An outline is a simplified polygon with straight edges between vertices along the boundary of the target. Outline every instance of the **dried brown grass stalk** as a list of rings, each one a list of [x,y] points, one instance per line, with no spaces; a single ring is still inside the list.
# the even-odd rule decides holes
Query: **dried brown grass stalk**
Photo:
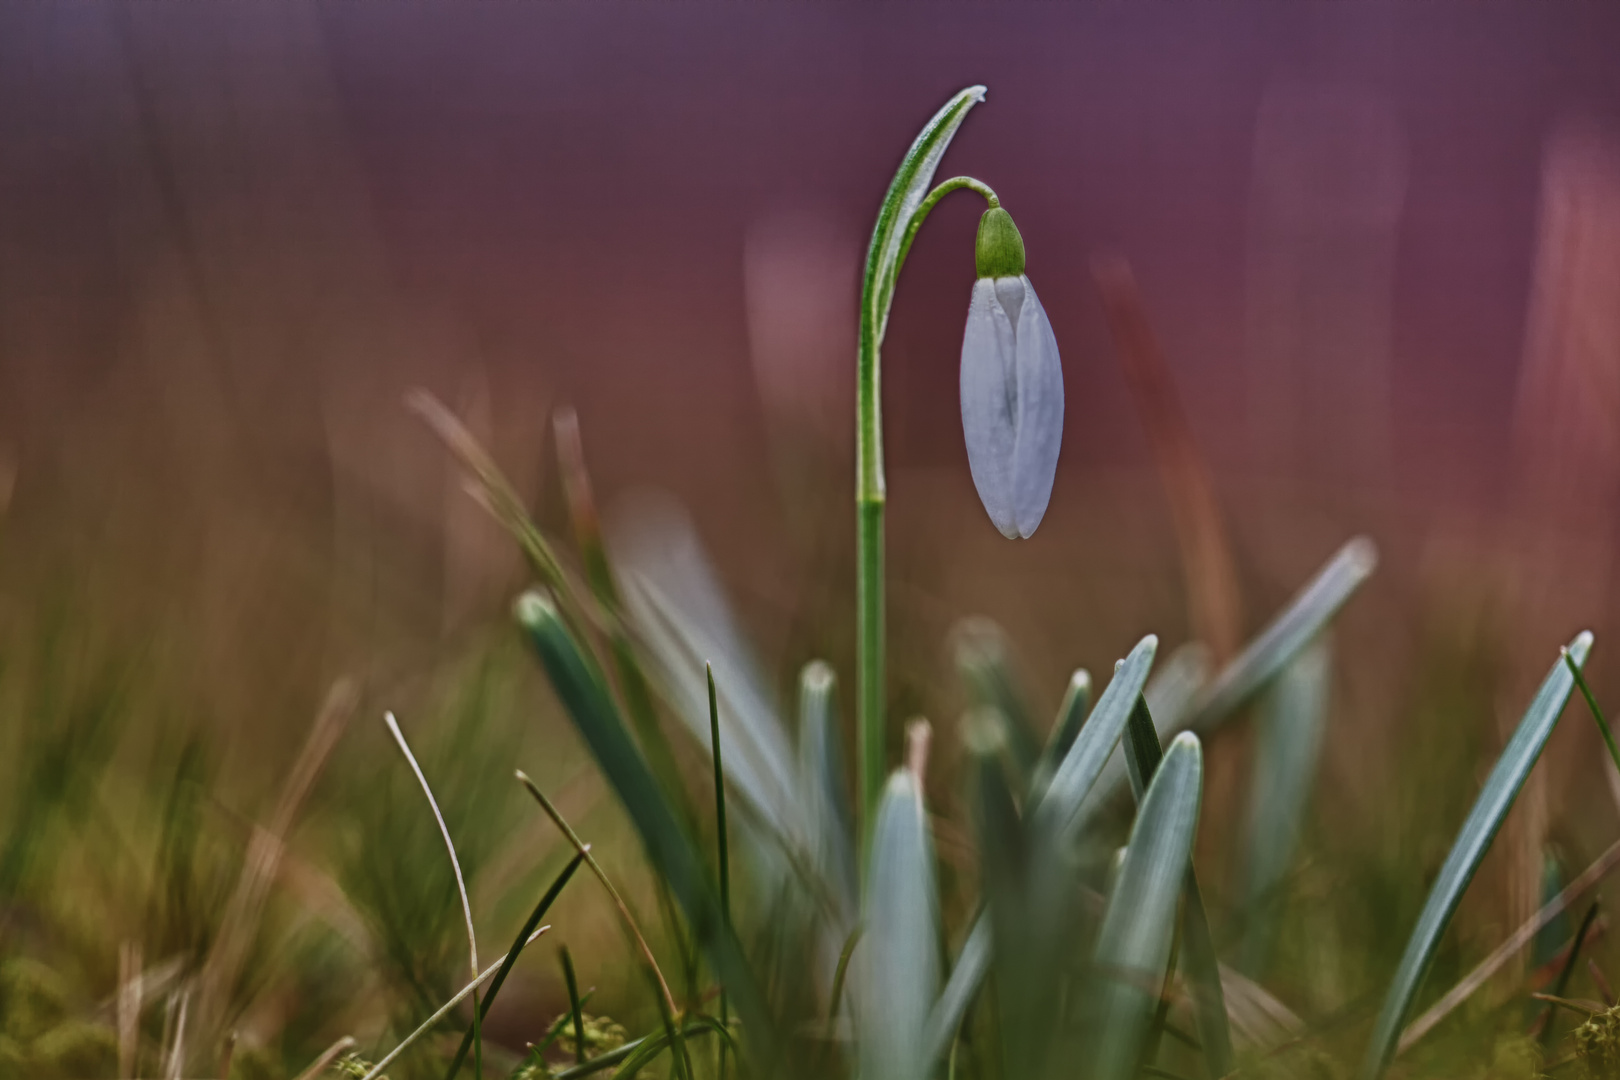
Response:
[[[328,693],[293,768],[286,779],[268,826],[254,828],[242,871],[222,917],[219,932],[198,977],[192,1044],[196,1055],[212,1054],[227,1014],[230,996],[260,925],[264,905],[282,862],[284,841],[355,708],[359,693],[352,679],[339,679]]]

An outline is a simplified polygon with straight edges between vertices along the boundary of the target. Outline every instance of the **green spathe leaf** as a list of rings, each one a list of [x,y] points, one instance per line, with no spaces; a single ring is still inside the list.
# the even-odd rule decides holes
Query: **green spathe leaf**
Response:
[[[924,1051],[927,1023],[940,986],[939,927],[933,848],[920,791],[913,774],[900,769],[889,780],[874,823],[863,909],[863,938],[853,958],[853,983],[861,1080],[925,1080],[932,1072]]]
[[[929,192],[935,172],[951,141],[971,108],[985,99],[986,87],[978,84],[958,92],[939,110],[918,135],[899,167],[883,202],[870,244],[865,271],[867,280],[875,284],[870,290],[872,308],[861,315],[876,343],[881,343],[884,335],[889,308],[900,264],[907,225]]]
[[[1435,882],[1386,995],[1359,1075],[1365,1080],[1377,1080],[1392,1059],[1405,1021],[1456,908],[1564,709],[1573,690],[1575,680],[1562,657],[1546,677],[1481,790]],[[1577,665],[1584,665],[1593,640],[1590,632],[1582,632],[1570,644],[1567,651]]]
[[[1132,832],[1117,884],[1108,901],[1094,958],[1100,981],[1091,1012],[1094,1067],[1087,1075],[1101,1080],[1121,1080],[1134,1074],[1168,967],[1178,905],[1196,831],[1202,788],[1202,751],[1196,735],[1185,733],[1177,736],[1148,787]]]
[[[1246,929],[1243,950],[1243,969],[1254,978],[1263,975],[1280,906],[1278,892],[1293,858],[1314,781],[1327,718],[1331,653],[1325,637],[1309,647],[1283,672],[1259,709],[1249,815],[1246,876]]]
[[[700,857],[638,751],[594,661],[580,649],[551,600],[536,590],[519,598],[514,612],[545,668],[553,688],[636,827],[649,858],[682,907],[693,932],[725,987],[762,1065],[775,1062],[777,1045],[776,1026],[752,969],[721,910]]]

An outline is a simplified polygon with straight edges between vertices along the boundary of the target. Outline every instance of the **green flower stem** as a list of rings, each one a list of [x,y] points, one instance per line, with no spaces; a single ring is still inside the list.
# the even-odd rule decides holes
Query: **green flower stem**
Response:
[[[913,204],[918,189],[930,182],[932,171],[968,110],[983,98],[983,87],[971,87],[957,94],[925,127],[904,158],[883,203],[870,245],[862,287],[857,380],[857,750],[863,837],[884,789],[886,744],[884,519],[886,491],[882,451],[880,349],[900,267],[923,220],[946,194],[964,188],[977,192],[994,208],[1000,201],[988,186],[967,176],[946,180]]]

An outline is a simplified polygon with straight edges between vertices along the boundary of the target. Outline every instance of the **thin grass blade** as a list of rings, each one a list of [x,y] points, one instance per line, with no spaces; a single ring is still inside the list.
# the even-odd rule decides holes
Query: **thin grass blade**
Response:
[[[575,855],[556,877],[531,913],[495,975],[480,1006],[481,1017],[486,1017],[502,985],[532,933],[538,928],[541,920],[583,862],[584,855]],[[469,1027],[447,1072],[446,1080],[454,1080],[473,1042],[474,1029]]]
[[[1460,900],[1558,721],[1574,688],[1574,679],[1562,656],[1547,676],[1483,786],[1438,875],[1386,995],[1359,1075],[1365,1080],[1373,1080],[1382,1075],[1394,1055],[1406,1019]],[[1576,665],[1583,665],[1592,645],[1592,634],[1584,631],[1569,644],[1568,655]]]

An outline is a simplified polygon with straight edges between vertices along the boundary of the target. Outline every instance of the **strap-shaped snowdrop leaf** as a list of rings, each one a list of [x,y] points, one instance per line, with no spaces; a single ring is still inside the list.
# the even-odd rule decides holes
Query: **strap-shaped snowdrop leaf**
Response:
[[[746,811],[776,834],[791,849],[807,848],[808,831],[798,790],[798,766],[789,735],[692,524],[684,509],[669,496],[647,495],[616,508],[608,537],[632,622],[651,654],[652,667],[670,704],[697,744],[707,749],[711,741],[705,664],[712,664],[717,688],[722,751],[728,782],[742,798]]]
[[[1157,647],[1157,637],[1148,634],[1118,666],[1113,677],[1038,798],[1032,796],[1023,813],[1030,845],[1031,878],[1027,889],[1034,917],[1057,916],[1067,910],[1068,886],[1071,882],[1069,846],[1085,822],[1091,804],[1087,798],[1104,766],[1119,743],[1135,701],[1145,685]],[[986,912],[979,916],[957,959],[946,988],[928,1023],[925,1061],[931,1065],[943,1056],[973,996],[989,969],[992,956],[990,918]]]
[[[1148,787],[1130,837],[1116,885],[1108,900],[1094,958],[1096,985],[1090,1013],[1093,1067],[1086,1075],[1101,1080],[1124,1080],[1134,1074],[1153,1017],[1157,1009],[1169,962],[1177,911],[1195,834],[1202,793],[1202,750],[1195,735],[1184,733],[1175,739]]]
[[[1292,862],[1314,782],[1328,714],[1331,651],[1325,636],[1305,650],[1280,676],[1259,709],[1251,785],[1246,866],[1246,927],[1242,968],[1253,977],[1262,977],[1277,923],[1282,882]]]
[[[935,880],[933,847],[920,790],[912,773],[900,769],[890,777],[876,816],[868,862],[863,914],[863,934],[853,959],[853,992],[860,1076],[865,1080],[924,1080],[932,1074],[926,1055],[927,1025],[940,988],[939,913]]]
[[[1224,1077],[1232,1070],[1232,1039],[1214,942],[1194,867],[1189,857],[1184,886],[1185,894],[1182,915],[1182,944],[1180,964],[1192,996],[1198,1033],[1210,1076]],[[1162,762],[1162,747],[1144,694],[1133,711],[1124,742],[1134,797],[1139,801]]]
[[[1545,679],[1487,779],[1440,870],[1388,990],[1359,1074],[1365,1080],[1374,1080],[1381,1075],[1393,1057],[1403,1025],[1462,896],[1550,736],[1574,688],[1574,678],[1561,656]],[[1581,632],[1567,648],[1576,664],[1583,667],[1593,640],[1590,632]]]
[[[847,924],[839,926],[845,938],[853,925],[857,884],[852,838],[853,826],[846,785],[841,738],[835,711],[835,677],[830,665],[814,660],[802,670],[799,683],[799,763],[802,796],[811,827],[810,853],[831,894],[842,907]],[[831,954],[836,961],[837,950],[835,945]]]
[[[1245,704],[1283,670],[1312,642],[1377,566],[1377,547],[1364,536],[1348,541],[1290,603],[1283,612],[1211,681],[1185,725],[1189,729],[1203,733]]]

